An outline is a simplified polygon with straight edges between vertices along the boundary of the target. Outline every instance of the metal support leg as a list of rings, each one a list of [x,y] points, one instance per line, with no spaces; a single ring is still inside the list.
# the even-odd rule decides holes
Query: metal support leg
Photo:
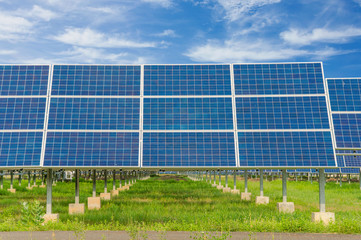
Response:
[[[287,202],[287,171],[288,170],[284,169],[282,171],[282,189],[283,201],[284,203]]]
[[[214,184],[216,184],[216,171],[214,169],[213,173],[214,179]]]
[[[226,170],[225,177],[225,185],[227,189],[228,187],[228,170]]]
[[[96,171],[94,168],[93,173],[93,184],[92,197],[96,197]]]
[[[31,174],[29,170],[28,173],[28,188],[31,188]]]
[[[234,170],[234,190],[236,190],[236,170]]]
[[[107,193],[107,170],[104,170],[104,193]]]
[[[10,172],[11,178],[10,189],[13,189],[13,178],[14,172],[12,169]]]
[[[122,177],[123,173],[120,169],[120,177],[119,188],[122,188]]]
[[[4,174],[2,170],[0,172],[0,189],[3,189],[3,174]]]
[[[79,170],[77,170],[79,169],[75,170],[75,204],[79,204]]]
[[[320,212],[326,212],[325,205],[325,176],[324,169],[319,169],[319,196]]]
[[[313,182],[313,174],[311,172],[311,185]]]
[[[263,187],[263,169],[260,169],[260,196],[263,197],[264,196]]]
[[[36,186],[36,171],[34,171],[33,180],[33,186]]]
[[[361,167],[360,169],[359,177],[359,181],[360,191],[361,189]]]
[[[117,189],[116,188],[116,173],[114,169],[113,171],[113,190]]]
[[[47,195],[46,210],[46,214],[51,214],[52,212],[52,173],[52,169],[48,169],[47,176]]]
[[[244,173],[245,187],[245,193],[248,193],[248,172],[246,169]]]
[[[19,171],[19,180],[18,185],[21,186],[22,180],[22,172]]]
[[[221,172],[222,171],[218,170],[219,174],[219,186],[221,186]]]

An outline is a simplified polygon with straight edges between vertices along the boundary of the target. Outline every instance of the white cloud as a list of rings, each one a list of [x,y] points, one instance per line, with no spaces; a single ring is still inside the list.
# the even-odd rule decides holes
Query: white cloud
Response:
[[[321,59],[344,53],[331,48],[327,48],[317,51],[286,47],[281,45],[274,45],[261,41],[251,41],[247,42],[238,40],[229,40],[222,43],[211,41],[204,45],[195,47],[184,54],[194,61],[201,62],[244,62],[275,61],[291,59],[304,56]]]
[[[140,48],[155,47],[157,44],[150,42],[137,42],[120,38],[117,36],[109,36],[103,33],[98,32],[93,30],[89,28],[67,28],[64,33],[61,34],[54,37],[55,40],[68,44],[85,47],[90,47],[113,48]]]
[[[57,14],[52,11],[45,9],[37,5],[34,5],[32,9],[30,11],[26,10],[24,10],[18,11],[24,16],[34,18],[38,18],[47,21],[49,21],[57,16]]]
[[[222,7],[225,10],[226,14],[226,18],[230,20],[230,21],[234,21],[240,19],[244,14],[249,12],[255,9],[255,8],[262,7],[262,6],[277,3],[278,3],[282,0],[217,0],[217,1]]]
[[[163,32],[156,34],[155,35],[155,36],[164,37],[175,37],[177,36],[174,30],[168,29],[166,30],[163,31]]]
[[[168,8],[172,6],[173,4],[172,0],[141,0],[142,2],[154,4],[159,5],[165,8]]]
[[[0,50],[0,55],[12,55],[18,53],[16,51],[12,50]]]
[[[89,48],[78,47],[74,47],[70,50],[59,53],[61,55],[65,55],[69,57],[66,57],[65,61],[69,61],[69,60],[78,62],[93,63],[101,61],[102,62],[117,62],[121,59],[127,56],[127,53],[117,53],[119,54],[111,53],[106,53],[103,49]]]
[[[86,9],[93,12],[97,12],[109,14],[114,14],[116,12],[114,8],[106,7],[89,7]]]
[[[291,29],[280,34],[281,38],[287,42],[291,44],[304,45],[308,45],[314,42],[324,42],[339,43],[346,42],[350,38],[354,37],[361,36],[361,28],[347,27],[346,28],[335,30],[320,28],[313,29],[312,31],[307,31],[296,29]]]
[[[34,25],[33,23],[22,17],[15,16],[0,12],[0,40],[8,40],[10,41],[14,40],[18,40],[22,38],[24,34],[30,34]]]

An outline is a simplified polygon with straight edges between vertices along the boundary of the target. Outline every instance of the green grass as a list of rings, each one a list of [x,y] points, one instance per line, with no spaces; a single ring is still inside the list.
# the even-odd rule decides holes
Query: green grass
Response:
[[[281,180],[264,181],[264,195],[270,197],[270,204],[265,206],[255,206],[255,198],[259,193],[259,182],[253,179],[248,181],[248,187],[252,195],[252,202],[245,202],[240,200],[240,196],[227,193],[223,193],[204,181],[192,181],[184,176],[178,178],[163,176],[156,176],[144,181],[139,181],[128,190],[120,192],[118,197],[114,198],[110,201],[103,201],[101,210],[86,210],[85,214],[76,216],[67,214],[68,210],[68,204],[74,202],[74,182],[66,183],[58,182],[53,189],[53,212],[60,214],[60,222],[43,226],[33,226],[31,230],[75,230],[79,229],[90,230],[128,230],[138,224],[144,230],[167,231],[240,231],[263,232],[300,232],[361,233],[361,192],[358,183],[344,183],[342,187],[333,182],[327,182],[326,187],[326,209],[336,213],[336,222],[327,226],[311,222],[311,213],[318,211],[318,184],[315,180],[312,184],[306,181],[288,181],[288,201],[294,202],[296,210],[293,214],[279,214],[276,205],[282,198]],[[14,195],[4,190],[0,190],[0,231],[29,230],[29,227],[22,226],[19,220],[21,212],[21,202],[37,199],[45,206],[46,196],[46,189],[37,188],[30,190],[26,189],[27,182],[23,181],[23,186],[14,185],[17,191]],[[80,201],[85,204],[92,191],[92,181],[80,181]],[[104,181],[97,181],[97,193],[103,192]],[[243,192],[245,182],[239,180],[236,187]],[[233,175],[229,180],[229,186],[233,189]],[[112,181],[108,181],[108,189],[112,189]],[[9,188],[9,182],[5,181],[4,189]]]

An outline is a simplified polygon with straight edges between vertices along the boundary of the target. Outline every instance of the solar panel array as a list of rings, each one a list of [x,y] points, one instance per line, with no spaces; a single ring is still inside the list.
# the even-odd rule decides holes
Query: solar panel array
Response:
[[[333,125],[336,147],[336,154],[343,158],[344,166],[347,167],[361,167],[361,93],[361,78],[337,78],[335,79],[327,79],[327,84],[330,103],[332,113]]]
[[[336,167],[329,114],[321,63],[283,63],[279,64],[221,64],[199,65],[79,65],[0,66],[0,166],[91,167],[145,167],[149,168],[214,167],[270,167],[274,168],[291,167]],[[350,115],[346,120],[353,123],[357,122],[358,116]],[[349,143],[356,144],[358,139],[350,137]],[[349,129],[341,128],[344,138],[346,133]]]

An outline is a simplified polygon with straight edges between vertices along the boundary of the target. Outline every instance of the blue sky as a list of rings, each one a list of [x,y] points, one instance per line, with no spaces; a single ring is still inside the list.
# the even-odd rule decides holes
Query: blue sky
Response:
[[[122,64],[163,63],[244,63],[300,61],[323,61],[326,77],[361,77],[361,0],[198,0],[120,0],[116,1],[74,0],[40,0],[36,1],[0,0],[0,63],[75,63]]]

